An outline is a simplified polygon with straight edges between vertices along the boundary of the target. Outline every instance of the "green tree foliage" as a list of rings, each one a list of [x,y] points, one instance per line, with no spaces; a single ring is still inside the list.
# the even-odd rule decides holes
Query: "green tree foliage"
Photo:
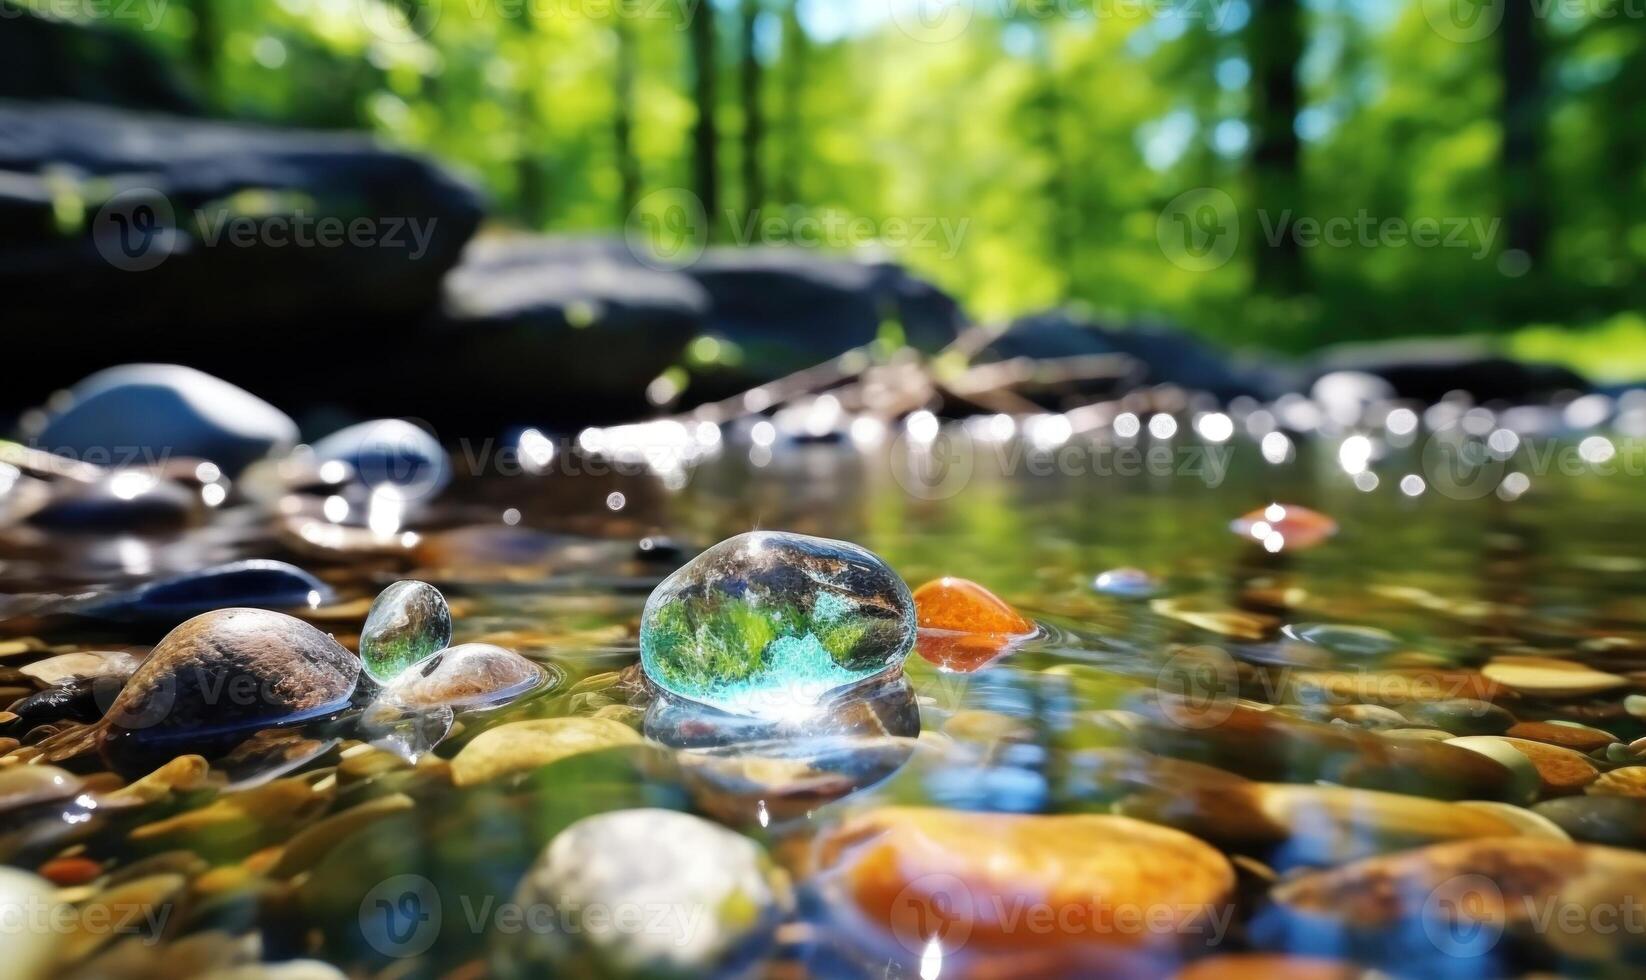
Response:
[[[792,240],[827,248],[882,247],[962,297],[986,321],[1069,302],[1121,320],[1163,315],[1228,341],[1297,348],[1333,340],[1510,329],[1528,322],[1596,323],[1646,302],[1646,35],[1635,7],[1610,0],[1565,4],[1510,0],[1506,23],[1475,38],[1436,21],[1445,0],[957,0],[965,23],[913,17],[939,0],[195,0],[166,6],[155,40],[199,81],[214,112],[308,126],[368,128],[468,169],[492,192],[501,221],[556,232],[616,231],[637,200],[660,188],[687,188],[705,199],[719,239]],[[1234,217],[1235,236],[1208,261],[1174,261],[1168,233],[1224,234],[1206,219]],[[1198,210],[1175,228],[1172,204],[1198,188],[1228,196],[1230,215]],[[1293,237],[1337,220],[1338,240],[1299,244]],[[1444,245],[1414,245],[1410,232],[1426,221],[1438,226]]]

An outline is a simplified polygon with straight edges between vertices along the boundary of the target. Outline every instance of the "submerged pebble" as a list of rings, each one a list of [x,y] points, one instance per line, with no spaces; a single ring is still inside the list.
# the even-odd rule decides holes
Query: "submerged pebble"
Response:
[[[817,847],[826,888],[845,917],[841,932],[860,943],[880,931],[888,954],[918,964],[930,943],[964,957],[1009,956],[1035,950],[1062,950],[1061,972],[1077,968],[1083,952],[1107,949],[1171,948],[1197,934],[1229,899],[1236,879],[1227,858],[1210,846],[1180,831],[1117,815],[1031,815],[959,812],[921,807],[882,807],[851,818],[824,835]],[[1095,907],[1153,909],[1148,923],[1093,918]],[[1002,908],[1045,908],[1037,919],[996,914]]]
[[[333,600],[333,589],[310,573],[284,561],[253,559],[223,564],[148,583],[130,591],[100,598],[78,613],[113,618],[172,621],[208,611],[235,606],[280,609],[315,607]]]
[[[437,440],[422,428],[400,419],[381,419],[360,423],[335,432],[313,444],[314,457],[323,465],[327,462],[340,462],[349,466],[356,477],[370,487],[390,486],[405,499],[421,500],[436,496],[451,480],[451,464],[448,456]]]
[[[520,883],[514,899],[521,908],[556,910],[536,927],[502,937],[495,959],[500,975],[511,978],[547,976],[660,977],[759,975],[789,900],[787,883],[754,841],[701,818],[661,808],[613,811],[576,821],[554,837]],[[643,913],[637,926],[621,911],[628,909]]]
[[[360,662],[330,636],[293,617],[271,611],[235,608],[206,613],[183,622],[164,637],[126,684],[108,711],[100,741],[104,756],[116,770],[145,772],[176,755],[196,752],[209,755],[228,748],[251,731],[320,717],[345,708],[355,690]]]
[[[1322,647],[1334,653],[1353,658],[1371,658],[1386,655],[1400,648],[1401,642],[1397,636],[1384,630],[1361,626],[1335,624],[1301,623],[1284,626],[1282,632],[1293,640]]]
[[[1121,567],[1100,572],[1093,580],[1093,587],[1098,593],[1128,599],[1147,599],[1158,595],[1163,589],[1162,583],[1148,572],[1137,568]]]
[[[1505,709],[1486,701],[1467,698],[1451,698],[1437,701],[1417,702],[1401,705],[1398,709],[1402,715],[1415,724],[1443,730],[1458,736],[1485,735],[1499,735],[1509,730],[1516,723],[1513,715]]]
[[[740,714],[783,714],[806,708],[831,691],[900,667],[915,642],[915,606],[907,586],[884,562],[866,550],[846,542],[780,532],[750,532],[719,542],[663,581],[648,599],[642,618],[640,640],[645,673],[653,682],[675,694]]]
[[[375,681],[386,684],[409,668],[450,645],[452,630],[451,614],[445,599],[438,589],[424,582],[407,580],[393,583],[380,593],[368,611],[360,638],[360,657],[366,671]]]
[[[56,531],[115,532],[121,531],[148,532],[176,530],[194,522],[200,509],[198,496],[181,485],[143,470],[131,469],[114,472],[93,483],[75,487],[53,498],[27,518],[32,525]]]
[[[485,643],[467,643],[443,649],[399,674],[385,689],[384,698],[408,706],[446,705],[453,707],[469,707],[499,703],[530,690],[543,679],[542,668],[511,650]]]
[[[946,669],[962,672],[975,671],[1033,633],[1036,628],[1010,605],[979,584],[963,579],[946,577],[923,584],[913,594],[919,630],[917,648],[922,658]]]
[[[1232,522],[1231,528],[1236,534],[1250,538],[1270,552],[1311,548],[1323,543],[1338,531],[1337,522],[1326,515],[1295,504],[1272,503],[1267,506],[1248,513]]]
[[[42,980],[52,974],[51,967],[63,937],[53,928],[29,928],[29,923],[60,922],[53,914],[62,910],[55,896],[56,889],[50,882],[34,874],[8,867],[0,867],[0,910],[5,911],[10,922],[4,929],[5,938],[3,971],[8,980]]]
[[[451,778],[457,786],[472,786],[512,773],[536,769],[576,754],[620,746],[640,744],[642,738],[633,728],[609,718],[562,717],[505,723],[484,731],[467,743],[451,761]]]
[[[1501,656],[1494,658],[1480,669],[1484,676],[1521,694],[1554,698],[1578,697],[1601,693],[1625,686],[1629,683],[1626,678],[1594,669],[1580,662],[1533,656]]]

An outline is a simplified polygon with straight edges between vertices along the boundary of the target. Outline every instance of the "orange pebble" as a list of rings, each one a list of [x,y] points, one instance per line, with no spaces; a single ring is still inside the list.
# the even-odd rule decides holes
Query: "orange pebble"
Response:
[[[1288,549],[1308,548],[1320,544],[1337,532],[1338,528],[1336,521],[1326,515],[1295,504],[1272,503],[1266,507],[1255,510],[1232,522],[1231,528],[1235,533],[1251,538],[1272,552]]]
[[[1034,627],[1010,605],[979,584],[962,578],[946,577],[924,584],[913,593],[920,628],[948,630],[959,632],[1023,635],[1034,632]]]
[[[64,857],[48,861],[39,868],[40,875],[60,887],[68,887],[86,884],[98,878],[102,873],[102,866],[97,862],[85,857]]]

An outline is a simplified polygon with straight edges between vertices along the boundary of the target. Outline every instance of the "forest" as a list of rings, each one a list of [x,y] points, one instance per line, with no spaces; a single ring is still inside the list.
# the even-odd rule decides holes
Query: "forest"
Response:
[[[629,232],[669,255],[710,242],[884,250],[956,295],[986,322],[1066,303],[1115,322],[1166,319],[1228,343],[1295,352],[1341,341],[1467,333],[1499,335],[1520,354],[1567,359],[1601,381],[1634,375],[1631,350],[1646,350],[1641,263],[1646,260],[1646,45],[1640,0],[385,0],[133,0],[107,22],[144,35],[218,115],[308,127],[368,129],[474,174],[503,222],[556,233]]]

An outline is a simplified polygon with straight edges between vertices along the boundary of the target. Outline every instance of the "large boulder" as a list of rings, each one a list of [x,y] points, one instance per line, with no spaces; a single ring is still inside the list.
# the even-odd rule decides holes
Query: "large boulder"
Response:
[[[646,411],[645,387],[669,366],[679,363],[687,343],[705,327],[709,296],[693,280],[676,272],[648,268],[635,261],[619,240],[497,235],[475,240],[445,283],[442,311],[431,340],[444,368],[486,394],[467,407],[466,425],[510,424],[547,417],[563,421],[603,421]]]
[[[198,112],[201,105],[172,67],[134,32],[95,23],[66,21],[47,17],[13,0],[0,0],[0,97],[35,100],[70,99],[134,108],[180,113]],[[165,4],[129,3],[109,6],[111,12],[118,9],[130,25],[151,33],[164,15]]]
[[[1519,362],[1502,355],[1480,340],[1462,339],[1418,339],[1338,345],[1320,352],[1311,364],[1311,380],[1338,371],[1355,371],[1384,379],[1400,397],[1433,403],[1452,391],[1465,391],[1478,401],[1541,402],[1564,392],[1589,391],[1590,383],[1572,370],[1558,365]]]
[[[710,302],[709,333],[737,344],[742,359],[706,376],[692,393],[695,399],[729,393],[818,364],[876,339],[885,323],[896,321],[909,345],[934,352],[954,340],[967,321],[964,312],[952,297],[894,262],[859,261],[799,247],[762,247],[758,248],[712,248],[682,271],[706,289]]]
[[[386,148],[363,135],[308,132],[137,113],[69,103],[36,105],[0,101],[0,278],[15,363],[52,365],[51,376],[26,371],[14,378],[13,405],[45,395],[53,383],[119,362],[169,360],[190,363],[279,401],[312,404],[317,393],[364,414],[391,401],[404,412],[404,378],[388,370],[361,370],[361,364],[385,364],[407,345],[406,328],[423,320],[438,304],[441,280],[479,223],[482,201],[469,185],[424,159]]]
[[[986,362],[1016,358],[1053,359],[1119,354],[1129,362],[1129,370],[1121,378],[1097,378],[1098,386],[1113,389],[1145,385],[1170,384],[1227,399],[1241,395],[1269,399],[1292,388],[1295,380],[1283,369],[1272,364],[1253,363],[1219,349],[1182,329],[1160,324],[1124,326],[1100,324],[1073,310],[1052,310],[1017,319],[980,351],[977,361]]]

